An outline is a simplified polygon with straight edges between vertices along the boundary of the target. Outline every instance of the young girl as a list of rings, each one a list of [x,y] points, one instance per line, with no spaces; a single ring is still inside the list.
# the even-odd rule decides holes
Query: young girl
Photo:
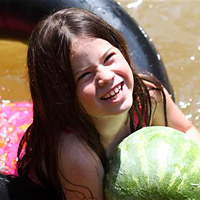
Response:
[[[184,132],[200,144],[199,132],[185,117],[171,99],[168,93],[153,76],[140,75],[136,72],[129,55],[127,46],[122,36],[114,29],[99,17],[85,10],[71,8],[59,11],[49,16],[38,24],[34,30],[30,39],[28,54],[28,68],[30,87],[33,103],[33,122],[26,132],[21,142],[19,150],[18,173],[23,177],[27,176],[43,187],[52,187],[62,194],[62,198],[70,200],[87,199],[103,200],[103,182],[107,161],[111,157],[116,146],[128,135],[145,126],[169,126]]]

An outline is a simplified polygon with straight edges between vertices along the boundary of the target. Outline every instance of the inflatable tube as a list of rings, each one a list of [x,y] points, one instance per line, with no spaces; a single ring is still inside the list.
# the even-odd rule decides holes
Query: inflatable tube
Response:
[[[171,86],[165,69],[159,55],[151,41],[141,27],[127,14],[125,10],[118,5],[115,1],[111,0],[27,0],[0,0],[0,39],[12,39],[24,41],[26,42],[32,30],[37,22],[46,15],[62,8],[74,7],[85,8],[97,14],[121,32],[125,37],[129,46],[130,53],[137,69],[141,72],[149,72],[155,75],[167,89],[173,97],[173,90]],[[12,150],[17,148],[20,139],[26,129],[32,120],[32,104],[25,102],[3,102],[0,106],[0,171],[7,174],[15,172],[16,152]],[[16,196],[20,199],[40,199],[40,197],[31,194],[46,194],[47,199],[51,199],[53,194],[49,196],[47,191],[43,190],[41,191],[30,183],[28,187],[25,187],[27,180],[25,181],[18,178],[9,178],[2,175],[0,178],[0,195],[4,199],[17,199],[12,197]],[[21,190],[13,189],[14,187],[19,188],[20,185]],[[29,187],[28,193],[23,192]],[[26,194],[30,195],[30,197],[26,196]],[[8,161],[8,166],[5,161]]]
[[[162,83],[167,89],[169,93],[173,95],[173,91],[168,78],[167,74],[160,57],[154,46],[143,29],[136,23],[134,19],[130,17],[124,9],[118,5],[115,1],[111,0],[43,0],[29,0],[28,2],[25,0],[0,0],[0,37],[12,38],[14,39],[27,40],[33,28],[38,21],[40,19],[46,15],[62,8],[71,7],[75,7],[84,8],[89,10],[97,14],[121,32],[125,37],[128,43],[131,56],[137,68],[141,72],[150,72],[156,76]]]
[[[38,186],[32,182],[31,182],[27,179],[23,178],[23,179],[18,177],[6,176],[2,174],[0,174],[0,199],[3,200],[55,200],[59,199],[58,196],[54,190],[45,189]]]

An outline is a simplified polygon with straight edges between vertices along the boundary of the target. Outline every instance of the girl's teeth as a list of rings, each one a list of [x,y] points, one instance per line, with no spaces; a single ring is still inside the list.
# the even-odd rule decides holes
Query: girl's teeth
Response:
[[[119,91],[118,87],[117,87],[114,89],[115,93],[118,93]]]
[[[110,94],[107,94],[103,97],[107,98],[110,97]]]
[[[118,84],[118,86],[113,89],[115,90],[112,90],[103,97],[103,98],[108,99],[109,97],[112,101],[114,99],[116,94],[117,94],[121,91],[122,87],[121,83],[119,86]]]
[[[110,92],[111,97],[112,96],[116,93],[112,90]]]
[[[109,98],[112,100],[113,100],[116,98],[114,97]]]

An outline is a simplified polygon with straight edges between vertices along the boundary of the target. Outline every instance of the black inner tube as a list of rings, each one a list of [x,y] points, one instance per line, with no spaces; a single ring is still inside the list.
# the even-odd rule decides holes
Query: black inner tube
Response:
[[[7,176],[2,174],[0,174],[0,199],[3,200],[56,200],[60,199],[59,196],[59,194],[54,190],[43,188],[37,185],[31,181],[27,178],[23,178],[11,176]]]
[[[0,0],[0,38],[16,39],[23,41],[27,41],[30,34],[36,23],[42,18],[50,13],[58,10],[64,8],[74,7],[83,8],[87,9],[95,13],[100,16],[123,34],[128,44],[129,48],[130,54],[137,69],[141,72],[149,72],[156,76],[174,98],[174,95],[172,87],[169,81],[168,76],[161,59],[153,44],[147,35],[142,28],[138,25],[134,19],[129,16],[125,10],[116,3],[116,1],[110,0],[41,0]]]

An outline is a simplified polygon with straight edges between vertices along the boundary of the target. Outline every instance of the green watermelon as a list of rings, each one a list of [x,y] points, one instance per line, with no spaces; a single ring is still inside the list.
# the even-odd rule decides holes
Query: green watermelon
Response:
[[[123,140],[116,149],[112,158],[111,158],[105,178],[105,199],[108,200],[181,200],[185,199],[192,200],[200,200],[200,147],[180,131],[167,127],[153,126],[155,127],[146,127],[135,132]]]

